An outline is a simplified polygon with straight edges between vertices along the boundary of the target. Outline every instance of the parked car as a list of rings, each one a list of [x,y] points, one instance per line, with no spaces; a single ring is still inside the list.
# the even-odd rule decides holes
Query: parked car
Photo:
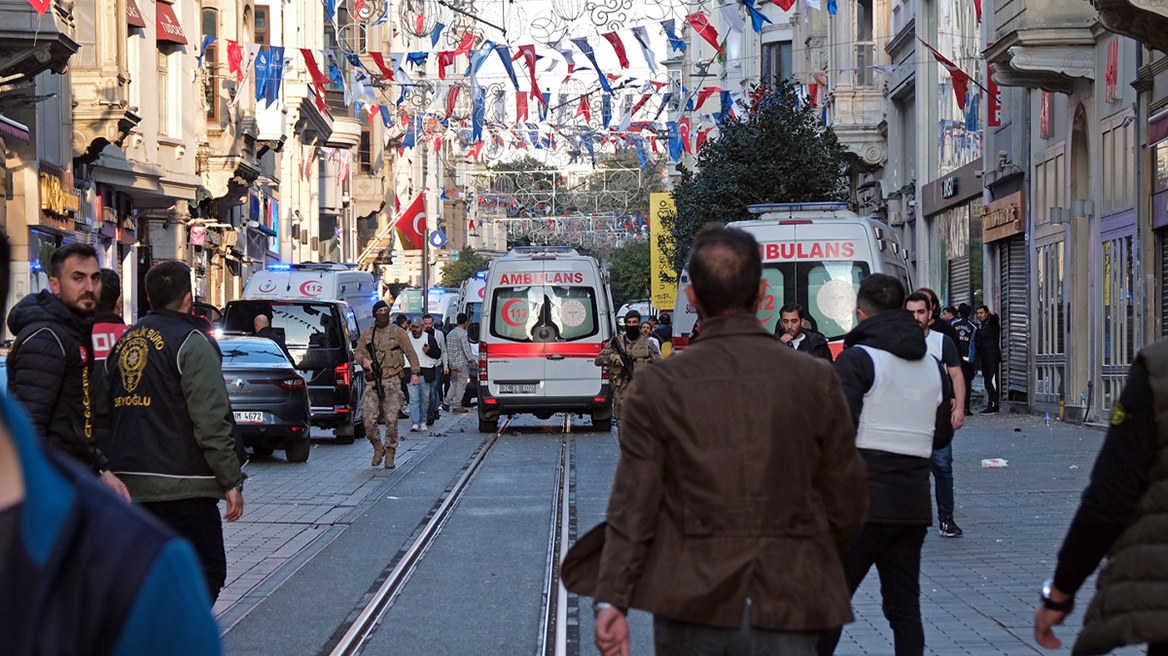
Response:
[[[308,300],[300,298],[237,299],[228,303],[224,312],[223,335],[254,335],[254,318],[261,313],[269,317],[272,331],[282,342],[296,369],[307,381],[310,404],[310,425],[334,430],[338,444],[349,444],[365,434],[358,402],[365,386],[361,369],[354,359],[359,333],[354,312],[347,302],[334,300]]]
[[[309,397],[307,384],[278,344],[268,338],[225,336],[219,342],[223,357],[222,369],[235,421],[237,437],[258,456],[271,455],[275,449],[284,449],[288,462],[305,462],[309,455]]]

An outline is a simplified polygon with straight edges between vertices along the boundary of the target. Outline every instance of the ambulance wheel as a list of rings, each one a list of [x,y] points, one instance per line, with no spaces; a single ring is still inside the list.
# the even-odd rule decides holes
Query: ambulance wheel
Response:
[[[303,441],[291,444],[286,447],[285,452],[287,461],[291,463],[302,463],[308,460],[310,449],[310,443],[307,439]]]
[[[356,425],[349,425],[347,426],[341,426],[334,429],[334,433],[337,445],[350,445],[355,442]]]
[[[591,424],[594,430],[600,432],[610,432],[612,428],[612,419],[611,416],[604,419],[592,418]]]

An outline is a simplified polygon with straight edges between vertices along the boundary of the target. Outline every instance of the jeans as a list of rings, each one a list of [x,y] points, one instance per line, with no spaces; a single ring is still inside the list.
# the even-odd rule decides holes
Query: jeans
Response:
[[[411,423],[419,425],[426,422],[432,389],[433,389],[434,381],[426,381],[425,376],[420,376],[420,383],[416,385],[411,383],[409,386],[409,403],[411,419]]]
[[[920,609],[920,554],[928,526],[867,523],[853,546],[843,554],[842,562],[850,591],[853,595],[874,563],[880,579],[883,612],[893,631],[895,656],[923,656],[925,644]],[[822,632],[819,637],[818,654],[824,656],[833,654],[842,633],[842,627]]]
[[[207,587],[213,604],[226,580],[227,566],[223,538],[222,527],[217,500],[209,498],[193,498],[171,501],[142,503],[144,508],[192,544],[201,562]]]
[[[931,457],[930,467],[934,478],[936,500],[939,520],[949,520],[953,518],[954,506],[954,487],[952,469],[952,443],[943,448],[934,450]]]
[[[999,376],[1001,361],[1000,355],[994,356],[985,356],[981,357],[981,366],[989,407],[994,408],[999,408]]]
[[[430,398],[426,413],[427,417],[434,415],[439,410],[443,395],[442,393],[444,374],[441,366],[435,367],[435,380],[431,385]]]
[[[776,631],[753,628],[750,624],[750,606],[749,599],[745,607],[742,624],[737,630],[685,622],[654,616],[654,637],[655,655],[661,656],[814,656],[817,637],[816,632]]]

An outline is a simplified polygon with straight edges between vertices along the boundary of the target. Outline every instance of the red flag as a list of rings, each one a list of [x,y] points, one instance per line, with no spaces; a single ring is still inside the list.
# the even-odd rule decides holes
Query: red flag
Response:
[[[587,122],[591,120],[589,104],[587,96],[583,96],[580,100],[579,106],[575,115],[576,118],[583,116]]]
[[[528,117],[528,104],[527,102],[528,98],[526,94],[518,93],[520,94],[516,94],[516,117],[517,121],[526,121]]]
[[[607,33],[601,35],[612,44],[617,56],[622,69],[629,69],[629,63],[623,43],[616,31]]]
[[[790,11],[795,4],[795,0],[774,0],[779,7],[784,11]]]
[[[818,83],[813,83],[808,86],[808,95],[811,106],[817,106],[818,89],[819,87]]]
[[[387,67],[384,61],[383,55],[379,52],[371,51],[368,53],[370,57],[378,67],[382,74],[384,79],[394,80],[394,75],[393,70]]]
[[[47,10],[49,6],[50,2],[49,0],[29,0],[30,5],[32,6],[39,16],[43,16]]]
[[[955,64],[944,56],[931,46],[922,41],[926,48],[931,51],[934,57],[950,74],[952,79],[954,92],[959,109],[965,110],[966,98],[969,80],[969,76]]]
[[[707,128],[698,132],[696,140],[696,146],[695,150],[700,153],[701,148],[704,146],[707,141],[709,133],[714,129],[712,128]]]
[[[365,0],[354,0],[354,15],[360,15],[363,7],[365,3]]]
[[[690,118],[686,118],[679,121],[679,136],[682,142],[683,148],[686,153],[691,153],[690,126]]]
[[[370,105],[366,107],[367,113],[367,120],[369,125],[372,125],[374,119],[380,111],[379,106],[375,105]]]
[[[516,60],[522,56],[530,72],[531,90],[532,94],[542,99],[542,95],[538,86],[536,79],[536,65],[537,59],[533,44],[518,46],[512,61]]]
[[[328,83],[316,62],[312,51],[308,49],[300,49],[314,86],[316,87],[320,95],[323,95],[323,90]],[[229,60],[230,58],[230,44],[229,46]],[[242,54],[240,54],[240,61],[242,58]]]
[[[440,81],[445,79],[447,65],[453,65],[455,57],[460,53],[453,51],[443,51],[438,53],[438,59],[437,59]]]
[[[974,7],[976,12],[977,22],[980,24],[982,21],[982,7],[981,0],[973,0]]]
[[[449,119],[453,112],[461,87],[459,86],[453,86],[448,93],[447,97],[445,118]]]
[[[633,107],[630,115],[635,116],[636,114],[651,97],[651,94],[644,94],[638,102]]]
[[[714,93],[725,91],[718,87],[702,87],[699,91],[693,112],[697,112],[708,98]]]
[[[687,21],[701,37],[716,49],[719,54],[725,56],[725,53],[718,43],[718,34],[715,28],[709,22],[704,13],[700,12],[686,17]]]
[[[241,81],[243,78],[242,64],[243,56],[243,48],[241,44],[235,41],[229,40],[227,50],[228,54],[229,72],[236,73]]]
[[[414,33],[421,35],[423,31],[425,19],[424,15],[420,14],[416,18],[416,32]]]
[[[474,45],[476,36],[471,32],[465,32],[460,43],[454,52],[461,53],[468,53]]]
[[[421,192],[415,199],[402,213],[395,225],[402,247],[406,247],[407,242],[415,248],[422,248],[426,228],[426,219],[424,203],[425,193]]]
[[[670,82],[663,82],[651,81],[651,85],[652,84],[656,91],[660,92],[663,87],[667,86]]]

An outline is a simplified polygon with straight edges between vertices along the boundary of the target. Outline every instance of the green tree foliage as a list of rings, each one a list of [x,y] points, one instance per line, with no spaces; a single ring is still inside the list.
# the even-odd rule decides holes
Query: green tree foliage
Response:
[[[614,303],[618,307],[631,300],[649,298],[651,286],[650,257],[650,245],[646,242],[631,242],[613,253],[610,259],[611,265],[609,271]]]
[[[451,262],[444,267],[440,284],[442,287],[457,288],[466,280],[474,276],[477,272],[486,270],[489,264],[489,260],[469,247],[460,251],[459,261]]]
[[[677,272],[684,268],[694,238],[705,223],[738,221],[758,218],[747,210],[748,205],[763,203],[820,202],[846,200],[846,190],[844,182],[845,150],[830,127],[821,123],[819,110],[799,101],[794,85],[785,79],[774,88],[755,88],[751,94],[751,103],[746,115],[728,119],[720,126],[720,137],[705,144],[698,156],[695,171],[680,165],[681,179],[674,187],[675,215],[662,219],[663,226],[672,236],[672,244],[665,245],[665,255]]]

